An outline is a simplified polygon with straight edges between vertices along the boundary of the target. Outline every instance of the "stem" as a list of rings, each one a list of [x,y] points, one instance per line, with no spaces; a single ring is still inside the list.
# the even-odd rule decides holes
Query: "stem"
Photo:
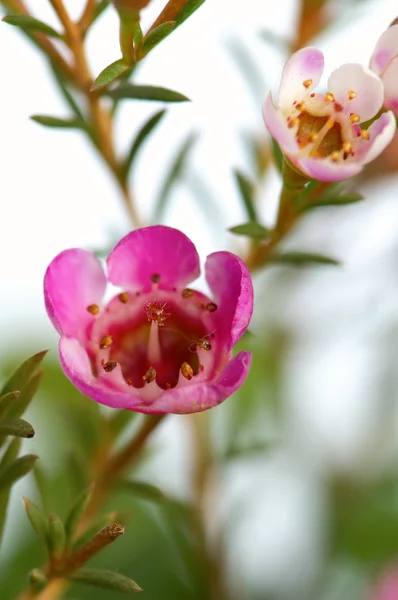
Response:
[[[227,589],[224,571],[224,564],[222,534],[222,530],[215,533],[210,546],[206,530],[207,514],[206,497],[213,482],[214,460],[208,431],[209,417],[206,412],[194,414],[190,418],[192,429],[192,437],[194,453],[193,487],[195,502],[197,510],[193,524],[194,531],[199,543],[199,551],[206,582],[205,592],[210,600],[228,600],[229,596]]]
[[[245,260],[248,267],[251,271],[258,269],[264,266],[268,258],[278,243],[289,233],[296,223],[300,214],[294,206],[294,200],[298,194],[300,194],[309,180],[293,169],[284,159],[282,176],[283,178],[283,184],[280,196],[278,212],[275,225],[270,237],[264,244],[253,244],[250,249],[248,255]]]
[[[107,499],[110,493],[117,483],[120,476],[138,457],[150,435],[166,415],[148,415],[136,435],[126,447],[113,457],[108,455],[104,457],[99,467],[101,470],[98,474],[91,501],[80,521],[75,536],[77,538],[87,531],[95,517]],[[50,563],[44,570],[50,583],[45,589],[39,592],[29,588],[20,595],[17,600],[56,600],[61,597],[70,583]],[[66,566],[75,566],[79,567],[84,563],[84,559],[92,556],[94,550],[98,550],[113,541],[114,537],[121,534],[120,525],[114,524],[105,528],[92,540],[72,554],[64,558]],[[107,444],[109,454],[112,445]],[[67,573],[72,573],[71,568]]]

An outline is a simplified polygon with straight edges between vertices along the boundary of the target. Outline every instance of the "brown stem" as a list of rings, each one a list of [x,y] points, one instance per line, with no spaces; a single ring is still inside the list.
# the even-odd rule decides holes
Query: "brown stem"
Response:
[[[137,434],[127,446],[114,456],[107,457],[95,484],[91,501],[78,526],[75,537],[79,537],[87,531],[98,512],[102,507],[114,486],[127,467],[129,467],[139,455],[149,437],[166,415],[149,415],[145,419]],[[39,592],[29,588],[20,595],[17,600],[56,600],[61,597],[70,583],[63,576],[71,573],[77,568],[84,564],[86,560],[117,537],[123,533],[123,528],[117,524],[111,524],[103,529],[90,541],[85,544],[72,554],[64,557],[63,565],[48,566],[45,570],[49,583],[45,589]]]
[[[202,560],[202,564],[210,600],[228,600],[229,596],[226,584],[224,569],[224,558],[222,538],[222,531],[216,532],[209,541],[206,529],[207,515],[206,497],[212,484],[214,468],[214,459],[209,438],[209,419],[207,413],[196,413],[190,417],[192,429],[192,437],[194,453],[193,488],[196,507],[193,524],[194,532],[199,544],[199,556]]]
[[[82,36],[84,36],[88,30],[92,22],[96,3],[95,0],[87,0],[86,5],[82,13],[78,23],[80,30]]]

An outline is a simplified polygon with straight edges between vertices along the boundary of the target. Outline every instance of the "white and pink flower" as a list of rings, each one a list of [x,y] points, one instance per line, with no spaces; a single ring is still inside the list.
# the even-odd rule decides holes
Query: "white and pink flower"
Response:
[[[382,34],[377,43],[371,59],[370,66],[373,71],[379,76],[382,81],[384,88],[384,106],[398,115],[398,25],[392,25]]]
[[[45,304],[49,317],[60,335],[59,351],[62,370],[79,390],[99,403],[116,408],[123,408],[144,413],[190,413],[205,410],[219,404],[239,388],[246,378],[251,364],[251,353],[242,351],[232,358],[232,348],[247,329],[253,309],[253,290],[250,274],[241,259],[228,251],[216,252],[207,257],[205,273],[213,298],[186,286],[200,275],[199,258],[193,243],[180,231],[165,226],[153,226],[131,232],[118,243],[107,258],[107,278],[99,261],[91,252],[80,249],[69,249],[58,255],[47,268],[44,281]],[[123,290],[107,303],[102,302],[108,280]]]
[[[309,47],[298,51],[289,58],[284,68],[278,94],[276,98],[269,94],[264,104],[263,113],[265,123],[270,133],[279,144],[284,154],[298,170],[310,178],[328,182],[343,180],[359,173],[365,164],[377,157],[391,141],[396,127],[393,112],[385,112],[367,128],[361,128],[361,124],[374,118],[382,107],[384,98],[383,85],[379,77],[369,69],[358,64],[345,64],[333,72],[329,79],[326,93],[313,92],[323,75],[324,59],[322,52],[315,48]]]

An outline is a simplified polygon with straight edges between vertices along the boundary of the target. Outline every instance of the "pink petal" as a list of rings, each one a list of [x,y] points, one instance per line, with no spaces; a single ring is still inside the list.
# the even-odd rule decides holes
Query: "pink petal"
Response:
[[[268,94],[264,103],[263,110],[263,117],[267,128],[272,137],[277,141],[283,151],[289,154],[296,153],[299,149],[292,130],[288,128],[288,124],[285,117],[282,112],[276,109],[273,104],[271,94]]]
[[[244,262],[234,254],[226,251],[220,251],[212,254],[207,257],[205,268],[206,278],[218,307],[216,336],[225,346],[225,353],[229,352],[233,346],[240,338],[248,327],[253,311],[253,288],[250,274]]]
[[[369,135],[370,133],[369,141],[363,141],[356,152],[356,159],[363,164],[367,164],[376,158],[387,146],[391,141],[394,136],[396,129],[396,120],[392,111],[384,113],[368,128]]]
[[[398,572],[397,568],[391,568],[383,574],[372,595],[370,600],[398,600]]]
[[[391,59],[398,55],[398,24],[390,27],[382,34],[377,43],[370,62],[370,68],[379,75],[387,66]]]
[[[322,52],[316,48],[312,47],[308,47],[295,52],[287,61],[283,70],[279,91],[278,102],[278,106],[283,110],[288,110],[292,105],[294,101],[298,102],[302,100],[316,87],[320,80],[323,72],[324,64],[324,58]],[[302,82],[312,80],[311,86],[305,87]]]
[[[101,264],[91,252],[79,249],[70,249],[62,252],[54,258],[47,269],[44,279],[44,294],[46,310],[54,326],[59,333],[72,336],[81,339],[87,326],[95,317],[86,310],[88,306],[94,304],[100,304],[106,287],[106,279]]]
[[[160,275],[159,288],[168,289],[178,286],[184,287],[199,276],[200,271],[198,254],[193,243],[179,230],[163,226],[153,226],[133,231],[124,237],[111,252],[107,259],[108,273],[109,280],[114,284],[127,289],[132,288],[150,292],[152,285],[152,279],[153,275]]]
[[[113,389],[107,386],[105,381],[100,378],[95,378],[92,373],[90,362],[86,351],[78,341],[70,337],[62,336],[59,343],[59,353],[61,366],[65,374],[76,387],[85,395],[101,404],[114,408],[134,409],[135,405],[140,403],[140,400],[129,393]]]
[[[248,374],[251,364],[251,352],[241,352],[229,362],[215,381],[177,387],[171,390],[167,391],[158,399],[150,405],[141,405],[132,409],[138,412],[162,414],[166,413],[185,414],[204,411],[213,407],[221,403],[235,392],[244,382]]]
[[[328,81],[328,90],[334,95],[337,102],[346,107],[347,112],[359,114],[361,123],[371,118],[379,111],[383,104],[384,93],[382,81],[369,69],[359,64],[352,63],[341,66],[332,73]],[[353,91],[357,94],[354,99],[348,100],[348,91]]]
[[[384,86],[384,106],[389,109],[393,110],[396,115],[398,115],[398,56],[391,61],[382,77],[382,81]]]
[[[359,162],[352,162],[348,163],[336,162],[326,159],[305,158],[299,161],[299,165],[303,172],[312,178],[320,181],[331,182],[338,182],[358,174],[362,169],[362,164]]]

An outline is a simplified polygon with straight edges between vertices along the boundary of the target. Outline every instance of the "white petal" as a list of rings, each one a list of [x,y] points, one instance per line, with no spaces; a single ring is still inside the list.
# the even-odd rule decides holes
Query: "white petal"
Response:
[[[335,70],[331,75],[328,81],[328,90],[334,95],[337,102],[346,107],[347,112],[359,114],[361,123],[371,118],[382,108],[384,95],[383,85],[379,77],[366,67],[355,63],[347,63]],[[349,91],[355,92],[356,97],[350,101],[348,98]]]
[[[282,110],[289,110],[294,101],[300,102],[316,87],[319,82],[323,72],[324,64],[324,58],[322,52],[316,48],[312,47],[307,47],[296,52],[288,59],[283,70],[279,91],[278,104]],[[302,83],[310,80],[312,83],[306,87]]]
[[[370,62],[370,68],[379,75],[383,73],[382,72],[391,60],[398,55],[398,24],[390,27],[382,34],[377,43]]]

